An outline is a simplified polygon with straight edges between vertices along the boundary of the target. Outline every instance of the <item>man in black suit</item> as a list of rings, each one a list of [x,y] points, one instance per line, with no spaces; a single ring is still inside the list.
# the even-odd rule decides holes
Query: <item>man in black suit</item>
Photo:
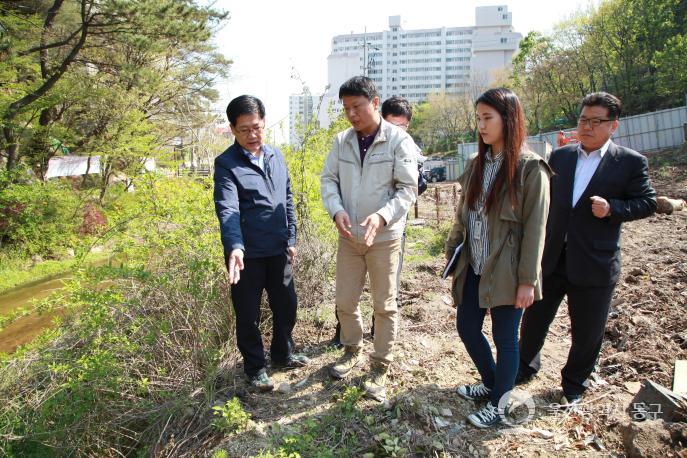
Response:
[[[551,199],[542,264],[543,276],[543,299],[536,302],[525,311],[521,325],[520,348],[520,365],[517,382],[524,383],[533,377],[540,368],[540,354],[550,325],[564,296],[567,295],[572,337],[572,343],[566,364],[561,372],[563,393],[561,404],[571,404],[579,401],[587,387],[587,379],[593,371],[600,351],[613,292],[620,273],[620,239],[622,222],[648,217],[656,210],[656,194],[650,183],[646,158],[633,150],[615,144],[609,139],[617,128],[621,107],[620,99],[602,91],[585,96],[578,122],[578,144],[568,145],[554,151],[548,161],[555,174],[551,180]]]

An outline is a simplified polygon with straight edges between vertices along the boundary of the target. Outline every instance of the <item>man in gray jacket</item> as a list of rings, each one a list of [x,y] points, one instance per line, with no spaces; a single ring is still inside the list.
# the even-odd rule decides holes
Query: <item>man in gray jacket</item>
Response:
[[[337,254],[336,289],[336,309],[341,325],[341,340],[345,348],[343,356],[331,367],[330,374],[335,378],[343,378],[360,362],[363,339],[362,320],[358,304],[367,273],[369,275],[375,322],[374,351],[371,355],[371,370],[364,383],[365,392],[374,399],[382,401],[386,398],[386,374],[392,359],[391,353],[397,330],[396,280],[401,242],[407,213],[416,198],[418,174],[415,143],[408,134],[382,119],[378,111],[379,97],[373,80],[359,75],[348,80],[340,87],[339,96],[343,103],[345,114],[352,127],[338,134],[326,161],[321,178],[321,190],[324,206],[334,221],[340,236]]]

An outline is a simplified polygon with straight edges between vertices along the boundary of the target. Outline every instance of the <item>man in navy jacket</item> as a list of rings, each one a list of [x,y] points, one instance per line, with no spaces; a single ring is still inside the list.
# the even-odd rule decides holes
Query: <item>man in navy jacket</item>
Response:
[[[543,299],[536,302],[525,311],[521,325],[520,348],[520,367],[516,384],[525,382],[540,370],[540,353],[550,325],[564,296],[567,296],[572,342],[567,361],[561,372],[563,393],[561,404],[578,403],[588,385],[587,380],[595,366],[601,347],[613,292],[620,273],[620,243],[622,223],[650,216],[656,209],[656,194],[650,183],[646,158],[633,150],[614,144],[610,139],[618,126],[622,102],[614,96],[603,91],[587,95],[583,100],[576,133],[580,143],[559,148],[552,153],[549,163],[554,172],[551,182],[551,199],[542,264],[543,278]]]
[[[260,330],[260,305],[263,290],[267,290],[269,305],[273,315],[273,328],[270,352],[273,367],[299,367],[308,363],[307,357],[293,353],[292,331],[296,320],[297,299],[294,285],[292,264],[296,256],[296,221],[288,171],[283,155],[278,149],[262,144],[265,125],[265,108],[260,100],[251,96],[243,95],[232,100],[227,107],[227,114],[236,142],[215,159],[214,186],[215,208],[219,221],[225,260],[231,285],[231,295],[236,317],[236,334],[238,347],[244,359],[244,372],[252,385],[262,391],[273,390],[273,384],[266,372],[266,362]]]

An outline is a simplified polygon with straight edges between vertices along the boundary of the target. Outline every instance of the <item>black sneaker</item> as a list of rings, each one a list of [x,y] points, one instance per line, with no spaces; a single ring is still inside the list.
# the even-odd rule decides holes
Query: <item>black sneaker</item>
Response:
[[[265,372],[261,372],[256,375],[252,376],[248,376],[248,380],[251,386],[262,392],[272,391],[274,389],[274,385],[272,381],[269,377]]]
[[[477,384],[469,385],[462,385],[457,388],[457,393],[462,397],[467,400],[480,401],[489,399],[491,389],[487,388],[482,382]]]
[[[272,361],[272,367],[280,369],[289,369],[298,368],[306,366],[310,363],[310,359],[304,355],[300,354],[293,354],[288,357],[286,361],[280,362]]]
[[[493,426],[499,424],[502,420],[497,407],[494,407],[489,401],[483,408],[469,415],[467,419],[471,424],[479,428],[488,428]]]

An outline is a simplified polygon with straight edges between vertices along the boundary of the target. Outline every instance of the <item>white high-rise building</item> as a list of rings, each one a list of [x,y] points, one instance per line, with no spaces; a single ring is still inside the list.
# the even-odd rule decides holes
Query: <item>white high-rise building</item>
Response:
[[[338,90],[341,84],[352,76],[365,74],[375,81],[382,100],[395,95],[402,96],[415,103],[426,100],[430,94],[442,93],[453,94],[467,92],[476,86],[485,87],[493,80],[496,73],[510,65],[512,56],[518,48],[522,35],[512,30],[512,14],[505,5],[476,7],[475,25],[468,27],[445,27],[429,29],[403,30],[400,16],[389,16],[389,30],[362,34],[339,35],[332,38],[332,51],[328,58],[328,79],[330,90],[325,96],[323,108],[334,102],[335,110],[341,108],[338,98]],[[321,125],[328,125],[327,109],[322,109],[320,115]]]
[[[294,146],[298,145],[302,140],[304,130],[315,114],[319,101],[319,97],[311,95],[309,90],[306,86],[302,94],[289,95],[289,143]]]

